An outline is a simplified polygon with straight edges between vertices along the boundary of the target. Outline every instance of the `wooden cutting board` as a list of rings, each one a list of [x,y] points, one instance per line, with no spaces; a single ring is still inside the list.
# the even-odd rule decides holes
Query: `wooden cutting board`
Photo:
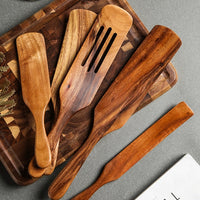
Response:
[[[4,85],[8,93],[8,104],[3,103],[5,110],[4,112],[0,112],[2,116],[0,120],[0,158],[2,162],[15,182],[21,185],[26,185],[35,181],[28,176],[27,170],[28,164],[33,155],[34,143],[34,134],[35,128],[33,118],[27,107],[23,103],[19,78],[19,71],[15,41],[16,37],[25,32],[37,31],[43,34],[46,40],[48,63],[49,63],[50,79],[52,80],[59,54],[64,34],[69,13],[72,9],[79,8],[87,9],[99,13],[103,6],[110,4],[115,4],[125,9],[132,15],[134,23],[115,60],[108,73],[104,82],[91,105],[87,108],[76,114],[71,118],[70,123],[66,126],[61,138],[57,164],[60,164],[72,155],[81,145],[87,137],[90,131],[92,123],[92,109],[109,86],[116,76],[145,37],[148,32],[143,24],[126,0],[97,0],[93,1],[89,0],[56,0],[7,33],[0,37],[0,63],[5,69],[0,77],[0,85]],[[172,64],[169,64],[152,87],[138,109],[143,107],[167,91],[176,83],[177,79],[176,72]],[[53,119],[52,108],[50,104],[46,112],[45,121],[47,132],[49,132]],[[6,59],[4,58],[1,52],[5,53]],[[10,68],[6,68],[6,60],[9,67]],[[0,103],[0,109],[2,107]]]

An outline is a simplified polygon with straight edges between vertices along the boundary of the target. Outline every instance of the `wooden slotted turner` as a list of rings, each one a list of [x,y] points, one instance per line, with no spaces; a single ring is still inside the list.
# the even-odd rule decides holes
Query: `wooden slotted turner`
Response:
[[[43,168],[47,167],[50,163],[51,159],[51,154],[47,137],[44,124],[44,118],[45,110],[47,106],[50,99],[50,84],[48,66],[46,52],[45,42],[42,34],[38,33],[27,33],[18,37],[16,42],[17,46],[18,55],[20,68],[20,73],[22,89],[22,93],[25,104],[28,106],[34,117],[36,125],[35,146],[35,156],[37,164],[39,167]]]
[[[157,145],[176,129],[180,126],[192,116],[193,112],[185,102],[181,102],[172,109],[149,128],[144,132],[110,161],[105,166],[101,174],[94,184],[93,184],[85,190],[70,200],[87,200],[102,186],[107,183],[118,179],[125,173],[135,164],[141,159]]]
[[[114,59],[122,44],[126,36],[132,25],[132,17],[124,10],[117,6],[111,5],[106,5],[101,11],[97,18],[81,48],[74,61],[68,73],[61,86],[60,91],[60,111],[56,122],[48,136],[48,138],[52,155],[51,165],[48,168],[48,174],[52,173],[55,168],[58,150],[59,140],[64,127],[72,115],[79,110],[89,105],[93,99],[105,76]]]
[[[70,186],[82,165],[93,148],[100,139],[111,131],[121,127],[136,109],[139,105],[146,95],[149,89],[179,48],[181,44],[180,38],[171,30],[163,26],[155,26],[136,51],[111,85],[97,105],[94,112],[94,119],[93,128],[87,140],[74,155],[57,177],[53,182],[49,188],[49,197],[52,199],[59,199],[63,196]],[[122,112],[123,114],[119,121],[117,118]]]

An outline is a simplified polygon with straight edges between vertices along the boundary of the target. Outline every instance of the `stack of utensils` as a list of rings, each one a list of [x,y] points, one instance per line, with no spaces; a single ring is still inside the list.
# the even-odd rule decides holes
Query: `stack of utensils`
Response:
[[[60,137],[64,128],[75,113],[82,111],[86,107],[90,106],[107,73],[128,33],[132,25],[132,17],[128,12],[117,6],[113,5],[106,5],[98,15],[91,11],[79,9],[72,10],[70,14],[59,58],[51,86],[50,82],[48,68],[48,59],[46,54],[45,39],[41,33],[32,32],[23,34],[18,37],[16,41],[20,68],[20,72],[23,100],[33,114],[36,126],[35,141],[35,154],[29,164],[28,170],[31,177],[35,178],[39,178],[44,174],[49,175],[53,173],[56,165]],[[81,147],[74,154],[64,168],[49,187],[49,197],[52,199],[61,199],[71,184],[87,157],[99,140],[109,133],[122,127],[135,111],[147,94],[153,84],[166,67],[181,45],[181,41],[177,34],[168,28],[160,25],[156,25],[133,54],[98,102],[93,109],[94,113],[92,129],[89,136]],[[100,187],[106,183],[115,180],[120,177],[148,152],[179,126],[194,114],[185,102],[181,102],[162,118],[129,145],[112,160],[106,165],[100,177],[95,184],[73,199],[89,199],[92,194]],[[54,122],[50,132],[46,133],[44,122],[45,110],[49,104],[52,104],[54,109]],[[78,37],[72,40],[73,26],[73,22],[77,15],[83,15],[87,17],[83,19],[82,31]],[[87,18],[87,23],[83,20]]]

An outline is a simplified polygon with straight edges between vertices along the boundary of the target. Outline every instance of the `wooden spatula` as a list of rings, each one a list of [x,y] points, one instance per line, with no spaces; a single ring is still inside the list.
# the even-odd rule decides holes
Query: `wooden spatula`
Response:
[[[188,107],[186,103],[181,102],[166,114],[137,138],[122,151],[116,156],[107,164],[105,165],[104,169],[99,177],[95,183],[75,197],[71,200],[87,200],[102,186],[107,183],[118,179],[125,173],[135,164],[163,140],[171,133],[186,121],[193,115],[193,111]]]
[[[108,133],[109,129],[115,121],[121,112],[125,112],[131,104],[131,112],[133,113],[145,96],[153,83],[160,74],[179,48],[181,44],[180,38],[171,30],[163,26],[155,26],[136,51],[104,95],[96,107],[94,113],[94,119],[93,128],[87,140],[75,154],[51,185],[49,189],[49,197],[53,199],[60,199],[65,193],[71,184],[82,165],[97,142]],[[119,126],[126,122],[122,121]],[[126,116],[124,119],[127,120]]]
[[[35,156],[37,164],[39,167],[43,168],[47,167],[50,163],[51,159],[51,154],[47,137],[44,124],[44,118],[45,110],[47,106],[50,99],[50,84],[48,66],[46,52],[45,42],[42,34],[38,33],[27,33],[18,37],[16,41],[19,61],[21,82],[23,99],[25,103],[28,107],[32,113],[34,117],[36,125],[35,146]]]
[[[84,41],[95,20],[97,16],[97,14],[91,11],[83,9],[75,9],[70,12],[66,30],[61,50],[52,83],[51,88],[51,97],[54,109],[55,116],[55,120],[57,118],[59,110],[59,98],[58,100],[60,86],[68,71],[76,55]],[[33,158],[29,165],[28,170],[30,175],[35,178],[41,177],[45,172],[47,170],[44,168],[39,168]],[[47,173],[48,175],[48,170]]]
[[[70,12],[66,30],[62,46],[60,53],[59,58],[54,75],[51,86],[51,98],[52,100],[55,113],[55,118],[57,117],[59,110],[59,103],[57,102],[59,95],[59,89],[76,55],[84,41],[89,31],[97,16],[97,14],[91,11],[83,9],[75,9]]]
[[[89,105],[95,96],[97,91],[122,44],[128,32],[132,25],[132,17],[124,10],[117,6],[111,5],[106,5],[101,11],[94,23],[87,37],[75,59],[65,79],[61,86],[60,91],[60,111],[56,122],[48,136],[50,146],[52,155],[52,160],[47,172],[52,173],[55,167],[56,163],[59,141],[62,132],[64,127],[69,120],[72,115],[79,110]]]

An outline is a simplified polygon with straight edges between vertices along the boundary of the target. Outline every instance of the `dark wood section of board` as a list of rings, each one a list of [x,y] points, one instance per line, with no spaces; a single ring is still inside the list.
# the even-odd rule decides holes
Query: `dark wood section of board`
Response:
[[[116,76],[127,62],[130,57],[146,36],[148,32],[143,24],[129,5],[126,0],[97,0],[93,1],[89,0],[56,0],[1,37],[0,38],[1,51],[5,53],[7,63],[9,68],[0,80],[2,82],[8,79],[10,81],[9,90],[15,89],[15,94],[11,98],[16,105],[12,108],[12,112],[0,119],[1,130],[0,139],[0,157],[2,162],[15,182],[19,184],[24,185],[34,182],[28,175],[27,170],[28,164],[33,155],[33,149],[35,127],[32,115],[24,104],[22,99],[20,82],[19,81],[19,71],[16,50],[15,40],[21,33],[36,31],[42,33],[45,38],[50,75],[50,80],[52,80],[59,54],[63,38],[67,23],[68,16],[71,10],[78,8],[84,8],[99,13],[103,6],[110,4],[115,4],[125,9],[132,15],[134,23],[108,73],[104,81],[91,105],[77,113],[73,116],[63,132],[59,148],[58,160],[57,164],[60,164],[68,158],[80,147],[87,137],[90,131],[93,120],[93,109],[99,100]],[[169,64],[151,88],[138,109],[140,109],[167,91],[176,83],[177,79],[176,72],[172,64]],[[48,133],[53,122],[53,115],[51,104],[46,111],[46,127]]]

